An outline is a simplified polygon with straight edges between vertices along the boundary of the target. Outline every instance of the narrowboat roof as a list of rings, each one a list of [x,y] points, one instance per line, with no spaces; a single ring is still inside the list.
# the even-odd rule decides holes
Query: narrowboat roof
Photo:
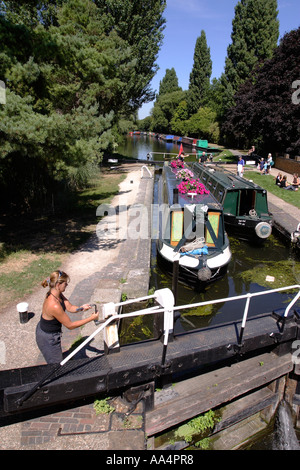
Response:
[[[219,168],[212,165],[204,165],[200,163],[195,163],[191,165],[192,171],[196,174],[202,182],[202,175],[206,175],[206,176],[211,178],[218,183],[228,190],[247,189],[254,189],[257,191],[265,191],[262,187],[250,181],[233,174],[228,171],[229,170]]]
[[[211,208],[213,208],[216,210],[222,210],[222,207],[217,201],[210,191],[209,194],[198,194],[192,197],[187,194],[183,194],[178,191],[178,204],[182,207],[188,204],[204,204]],[[175,174],[170,167],[165,166],[164,171],[166,172],[165,177],[167,187],[169,203],[170,205],[174,204],[174,191],[180,183],[181,180],[177,179]]]

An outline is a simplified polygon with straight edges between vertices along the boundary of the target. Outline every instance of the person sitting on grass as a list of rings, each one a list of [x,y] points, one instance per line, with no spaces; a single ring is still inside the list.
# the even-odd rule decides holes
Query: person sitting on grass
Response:
[[[286,187],[287,190],[291,190],[298,191],[299,186],[300,182],[298,175],[299,174],[294,173],[293,178],[293,180],[291,184]]]
[[[283,177],[281,173],[279,172],[275,180],[275,184],[279,186],[280,186],[280,184],[282,180]]]
[[[280,183],[280,187],[286,189],[287,189],[288,186],[287,179],[286,175],[284,175]]]

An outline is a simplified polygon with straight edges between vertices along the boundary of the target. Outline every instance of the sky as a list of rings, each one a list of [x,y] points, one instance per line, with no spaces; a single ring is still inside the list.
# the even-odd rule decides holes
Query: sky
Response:
[[[160,68],[151,83],[151,88],[158,93],[160,82],[165,75],[166,69],[174,68],[178,79],[179,85],[183,90],[187,90],[189,85],[189,76],[193,66],[194,51],[197,38],[201,35],[201,30],[205,31],[207,42],[210,52],[212,63],[212,72],[211,79],[220,77],[224,70],[227,47],[231,42],[232,22],[238,0],[167,0],[167,7],[164,13],[166,24],[163,43],[156,62]],[[278,0],[278,12],[280,39],[285,33],[300,27],[300,0]],[[139,112],[139,120],[149,115],[154,102],[143,105]]]

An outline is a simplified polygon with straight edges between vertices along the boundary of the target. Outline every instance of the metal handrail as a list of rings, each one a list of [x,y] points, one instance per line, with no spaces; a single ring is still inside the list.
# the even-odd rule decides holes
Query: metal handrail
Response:
[[[165,152],[161,151],[163,152],[148,152],[148,154],[152,156],[153,155],[163,155],[164,160],[165,159],[167,154],[167,156],[173,156],[178,157],[178,153]]]
[[[251,298],[283,291],[294,289],[299,289],[298,293],[296,295],[286,308],[283,317],[283,324],[287,317],[290,310],[299,298],[300,296],[300,285],[289,286],[266,291],[246,294],[233,297],[230,297],[219,299],[180,306],[173,306],[173,312],[183,310],[209,305],[244,299],[246,300],[239,337],[238,346],[241,346],[249,310],[250,302]],[[129,318],[135,316],[161,313],[166,311],[166,308],[162,308],[158,306],[144,309],[125,314],[117,314],[110,317],[103,323],[82,343],[59,364],[63,365],[85,346],[87,344],[102,330],[111,323],[119,319]],[[148,296],[113,304],[117,307],[126,305],[147,299],[156,298],[155,294]],[[167,328],[165,332],[165,340],[169,335],[169,329]],[[168,344],[164,341],[165,346]]]
[[[100,326],[82,343],[60,363],[55,365],[52,370],[21,397],[16,401],[19,407],[37,390],[61,367],[66,363],[101,331],[111,323],[117,320],[136,316],[160,313],[164,312],[165,316],[164,321],[164,337],[162,359],[161,366],[164,368],[169,335],[173,325],[170,315],[174,316],[174,311],[202,306],[210,304],[214,304],[236,300],[246,299],[241,328],[237,348],[238,352],[242,345],[242,339],[247,319],[251,297],[270,294],[286,290],[297,289],[299,290],[293,299],[286,308],[283,317],[283,327],[281,331],[283,331],[285,321],[291,308],[296,302],[300,296],[300,285],[294,285],[262,292],[250,293],[234,297],[220,299],[181,306],[172,306],[167,301],[163,309],[158,306],[140,310],[126,314],[118,314],[112,315],[106,320],[102,321]],[[153,298],[157,298],[156,294],[151,295],[114,304],[115,307]],[[164,290],[172,294],[168,288]]]

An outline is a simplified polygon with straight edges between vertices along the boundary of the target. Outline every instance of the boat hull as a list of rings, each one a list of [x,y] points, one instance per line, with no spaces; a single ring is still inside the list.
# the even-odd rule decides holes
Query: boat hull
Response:
[[[272,231],[272,221],[270,220],[265,221],[261,220],[253,220],[246,218],[240,218],[233,216],[229,214],[224,214],[224,218],[226,229],[229,235],[231,235],[243,240],[260,244],[264,242],[271,235]]]
[[[182,256],[179,258],[178,273],[178,282],[197,291],[203,291],[211,284],[221,279],[226,275],[232,255],[228,244],[225,250],[221,253],[205,260],[201,257]],[[160,268],[171,277],[174,273],[174,263],[175,253],[172,247],[169,246],[161,240],[157,241],[157,261]]]

